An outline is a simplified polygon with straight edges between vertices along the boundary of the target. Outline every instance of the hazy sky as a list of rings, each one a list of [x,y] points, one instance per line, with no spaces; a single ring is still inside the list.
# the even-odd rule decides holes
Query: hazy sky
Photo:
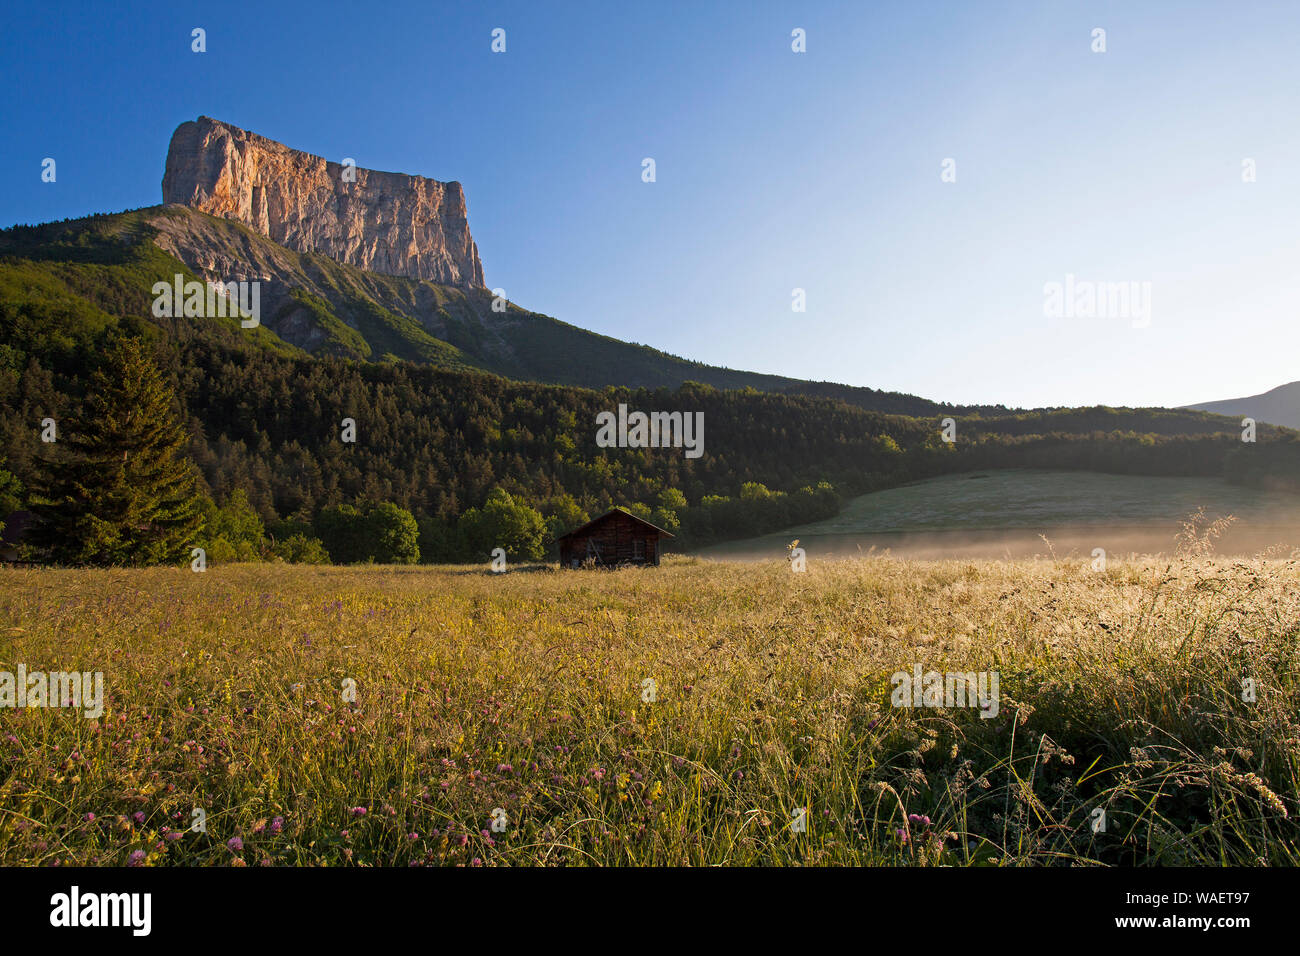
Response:
[[[0,225],[157,204],[169,135],[180,122],[206,114],[336,161],[463,182],[488,283],[517,303],[573,324],[715,364],[904,391],[942,400],[1022,405],[1179,404],[1256,393],[1300,377],[1300,2],[739,3],[193,3],[7,4],[0,27],[0,61],[7,101],[0,111]],[[1150,283],[1150,316],[1045,316],[1045,283]],[[191,28],[207,30],[207,53],[191,53]],[[41,183],[42,158],[57,159],[57,183]],[[506,29],[506,53],[490,52],[494,27]],[[791,52],[792,29],[806,30],[806,53]],[[806,313],[792,312],[792,289],[806,289]],[[657,182],[642,182],[643,158],[655,159]],[[1257,182],[1243,183],[1243,159],[1254,159]],[[956,182],[940,180],[946,158],[955,160]],[[1106,52],[1092,52],[1096,27],[1105,29]]]

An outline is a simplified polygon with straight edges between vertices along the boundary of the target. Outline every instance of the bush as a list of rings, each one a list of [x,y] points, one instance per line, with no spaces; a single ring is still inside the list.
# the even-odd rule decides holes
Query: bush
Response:
[[[274,556],[290,563],[313,564],[322,565],[331,563],[330,556],[319,539],[301,534],[294,534],[276,543],[270,551]]]
[[[261,560],[266,546],[264,527],[261,519],[253,508],[244,490],[238,488],[228,496],[224,504],[218,505],[209,498],[203,498],[200,507],[203,517],[203,530],[199,539],[209,561],[219,563]]]
[[[543,542],[547,529],[541,512],[521,502],[517,502],[506,492],[499,488],[492,491],[482,509],[472,508],[463,515],[458,524],[462,556],[470,560],[487,560],[494,548],[503,548],[510,560],[536,561],[543,558],[546,552]]]
[[[364,535],[367,541],[370,559],[382,564],[412,564],[418,562],[420,555],[418,543],[418,527],[414,516],[408,511],[390,503],[381,503],[369,507],[364,516]]]
[[[340,505],[323,508],[316,520],[315,531],[334,563],[354,563],[367,562],[409,564],[419,561],[419,529],[413,514],[389,502],[366,505],[364,511],[350,505]]]

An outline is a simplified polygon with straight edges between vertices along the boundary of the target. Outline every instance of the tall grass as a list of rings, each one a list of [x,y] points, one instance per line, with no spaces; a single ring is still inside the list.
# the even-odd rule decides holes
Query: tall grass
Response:
[[[1300,661],[1300,564],[1194,558],[1120,564],[1096,574],[1086,562],[909,562],[886,558],[817,563],[802,574],[782,561],[747,565],[671,560],[659,569],[597,572],[226,565],[198,575],[188,571],[0,571],[0,669],[104,671],[108,705],[98,721],[61,709],[0,710],[0,862],[7,864],[194,865],[858,864],[903,865],[1295,864],[1300,857]],[[940,671],[998,671],[1002,703],[994,720],[970,709],[893,708],[890,675],[917,665]],[[191,830],[194,808],[206,811],[206,833]],[[356,702],[342,699],[343,680],[356,681]],[[492,831],[493,810],[504,810],[505,830]],[[1248,677],[1257,699],[1242,700]]]

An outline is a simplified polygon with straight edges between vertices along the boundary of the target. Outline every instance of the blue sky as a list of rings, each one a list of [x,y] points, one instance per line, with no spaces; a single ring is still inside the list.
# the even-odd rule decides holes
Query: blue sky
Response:
[[[903,391],[941,400],[1019,405],[1180,404],[1254,393],[1300,378],[1300,4],[1239,2],[845,3],[452,4],[418,3],[98,3],[8,4],[0,31],[0,61],[7,97],[0,115],[0,226],[157,204],[167,142],[178,123],[206,114],[336,161],[463,182],[488,282],[520,305],[586,328],[715,364]],[[1044,285],[1069,275],[1095,282],[1150,282],[1150,322],[1044,315]],[[190,30],[207,30],[207,53],[191,53]],[[41,160],[57,159],[57,183],[41,183]],[[494,27],[506,29],[507,53],[490,52]],[[642,158],[655,158],[657,182],[641,182]],[[791,52],[793,28],[806,30],[807,53]],[[792,312],[792,289],[806,289],[807,312]],[[1091,51],[1095,27],[1106,29],[1106,53]],[[940,181],[944,159],[956,160],[956,182]],[[1245,158],[1255,160],[1257,182],[1241,181]]]

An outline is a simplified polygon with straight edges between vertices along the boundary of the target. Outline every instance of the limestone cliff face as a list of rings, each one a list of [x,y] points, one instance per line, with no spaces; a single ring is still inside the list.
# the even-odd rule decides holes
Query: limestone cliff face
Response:
[[[320,253],[366,270],[456,286],[481,288],[485,285],[481,261],[468,227],[465,195],[459,182],[445,183],[421,177],[355,168],[355,182],[344,182],[345,167],[207,117],[180,124],[171,138],[162,186],[164,203],[180,203],[207,213],[236,220],[294,251]]]

